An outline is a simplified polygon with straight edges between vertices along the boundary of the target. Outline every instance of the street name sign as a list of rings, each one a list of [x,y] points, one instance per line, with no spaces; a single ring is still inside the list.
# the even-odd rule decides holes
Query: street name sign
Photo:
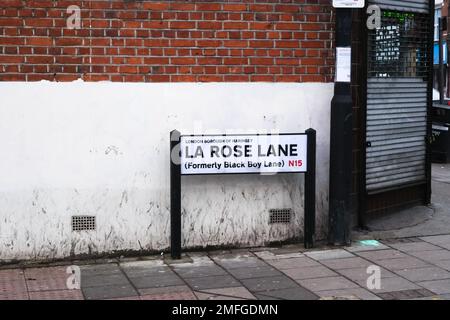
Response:
[[[260,173],[264,174],[287,173],[297,173],[306,172],[307,164],[307,134],[268,134],[254,135],[250,134],[238,135],[185,135],[180,137],[181,175],[226,174]]]
[[[210,135],[183,135],[177,130],[170,131],[170,248],[172,259],[181,259],[182,230],[181,177],[187,175],[258,174],[297,173],[304,173],[304,230],[303,235],[305,248],[313,248],[315,235],[316,185],[316,131],[311,128],[302,133],[274,134]]]
[[[364,8],[365,4],[365,1],[363,0],[333,0],[333,7],[336,8]]]

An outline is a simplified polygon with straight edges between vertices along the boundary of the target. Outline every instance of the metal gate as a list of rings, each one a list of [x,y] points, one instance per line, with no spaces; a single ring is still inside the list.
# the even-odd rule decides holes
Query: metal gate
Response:
[[[381,27],[368,31],[367,54],[366,144],[365,169],[365,186],[368,195],[383,193],[418,185],[427,185],[427,146],[429,95],[430,88],[429,83],[432,66],[430,62],[430,2],[426,0],[370,0],[368,4],[377,4],[381,9]]]

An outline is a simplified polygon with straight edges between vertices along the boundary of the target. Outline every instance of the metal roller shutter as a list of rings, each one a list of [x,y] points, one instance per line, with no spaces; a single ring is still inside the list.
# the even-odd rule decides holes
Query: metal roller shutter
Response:
[[[369,32],[366,125],[366,189],[368,193],[376,193],[426,181],[426,145],[427,123],[428,75],[429,71],[427,37],[429,31],[428,18],[428,0],[395,1],[391,0],[376,0],[368,3],[380,5],[382,12],[382,27]]]
[[[366,181],[367,190],[377,190],[403,184],[425,180],[425,155],[426,147],[425,143],[427,106],[426,102],[427,96],[427,85],[422,78],[369,78],[367,86],[367,126]]]
[[[429,9],[429,0],[369,0],[368,3],[371,4],[375,4],[380,6],[380,8],[389,10],[402,11],[415,12],[424,13],[428,13]]]

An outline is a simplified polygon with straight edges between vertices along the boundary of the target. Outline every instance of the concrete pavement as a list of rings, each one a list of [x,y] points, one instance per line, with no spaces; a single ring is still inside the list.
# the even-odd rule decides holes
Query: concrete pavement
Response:
[[[56,265],[37,268],[0,269],[0,299],[121,299],[144,300],[209,300],[213,299],[230,300],[262,300],[361,299],[377,300],[384,299],[450,299],[450,235],[444,235],[378,242],[374,241],[358,243],[342,249],[304,250],[301,246],[291,245],[278,248],[263,248],[186,254],[181,261],[172,261],[161,256],[104,260],[79,263],[81,284],[81,289],[68,289],[67,284],[67,265]],[[368,270],[369,266],[378,266],[380,271],[380,288],[367,288]]]
[[[351,238],[355,240],[368,239],[382,239],[403,238],[435,235],[450,234],[450,164],[432,164],[432,197],[430,206],[418,206],[413,208],[409,208],[402,211],[384,215],[378,215],[368,222],[368,226],[371,231],[354,231]]]
[[[0,299],[70,299],[197,300],[224,299],[265,300],[287,299],[291,300],[320,299],[423,299],[450,300],[450,165],[433,164],[433,204],[430,208],[420,207],[377,219],[371,226],[373,231],[354,234],[355,243],[350,247],[338,249],[325,247],[313,250],[305,250],[299,245],[290,245],[277,248],[260,248],[185,254],[181,261],[172,261],[161,256],[85,261],[73,261],[39,267],[16,267],[0,266]],[[75,282],[81,284],[79,289],[68,288],[68,278],[75,275],[66,272],[69,265],[75,265],[75,269],[79,268]],[[368,287],[368,280],[374,267],[380,270],[380,287]],[[379,241],[365,241],[361,239],[383,239]],[[377,282],[369,281],[369,285]]]

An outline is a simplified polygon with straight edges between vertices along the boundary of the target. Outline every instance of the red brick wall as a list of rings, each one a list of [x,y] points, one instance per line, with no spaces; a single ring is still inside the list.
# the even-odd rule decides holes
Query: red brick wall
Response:
[[[303,82],[333,82],[332,19],[331,0],[309,0],[173,1],[93,0],[89,1],[13,0],[0,0],[0,81],[37,81],[43,79],[53,81],[70,81],[80,78],[86,81],[110,80],[115,81],[163,82],[190,81],[274,81]],[[69,5],[78,5],[81,10],[81,29],[68,29],[65,22],[70,15],[65,11]]]

